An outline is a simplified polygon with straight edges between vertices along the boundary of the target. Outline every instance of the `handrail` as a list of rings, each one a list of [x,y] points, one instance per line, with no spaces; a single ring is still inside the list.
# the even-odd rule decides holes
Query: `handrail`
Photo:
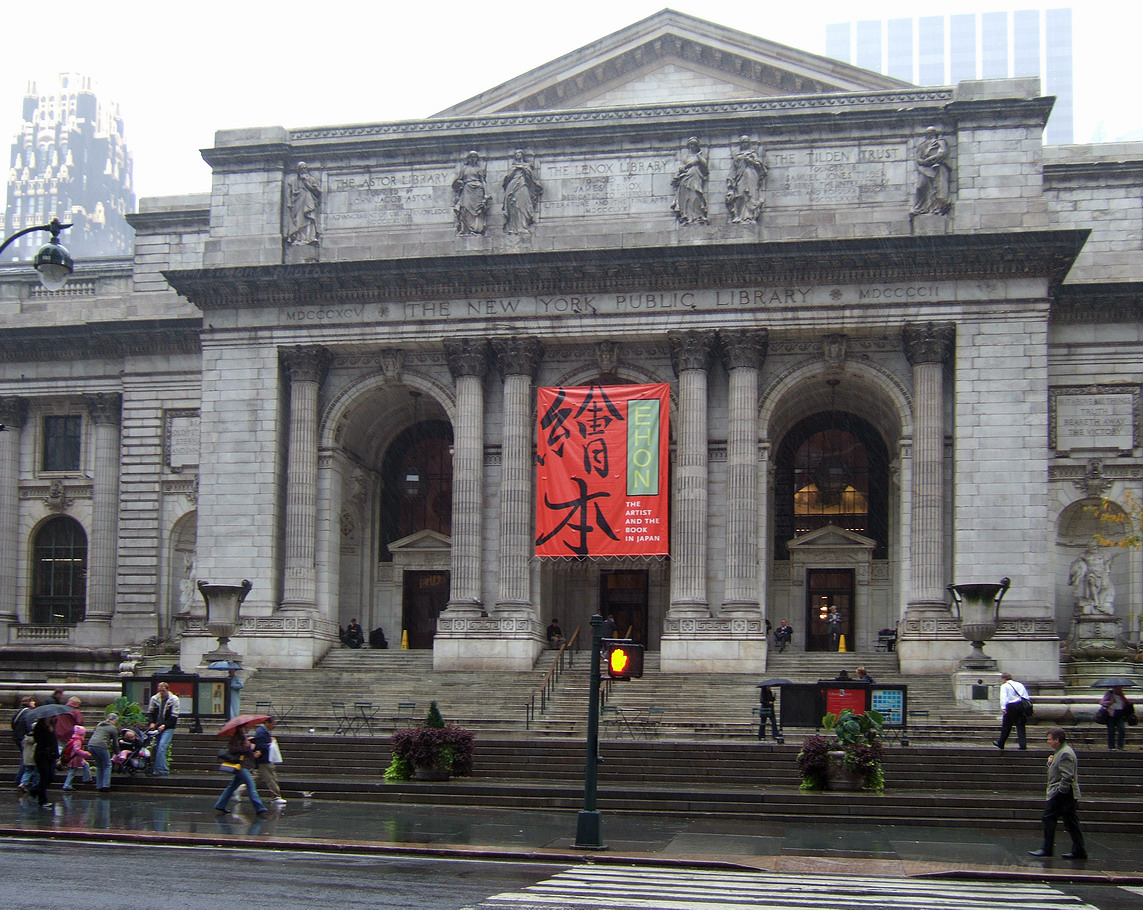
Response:
[[[536,703],[539,699],[539,714],[546,711],[548,701],[554,696],[557,682],[564,669],[565,651],[567,658],[567,669],[573,669],[575,650],[574,646],[577,642],[581,627],[577,627],[573,633],[562,645],[553,659],[552,665],[541,684],[533,690],[528,702],[524,705],[525,711],[526,728],[530,729],[531,722],[535,719],[537,714]]]

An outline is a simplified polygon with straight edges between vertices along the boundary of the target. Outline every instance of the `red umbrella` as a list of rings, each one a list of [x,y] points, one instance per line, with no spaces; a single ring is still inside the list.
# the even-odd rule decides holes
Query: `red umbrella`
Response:
[[[231,735],[236,729],[254,724],[260,724],[270,719],[270,715],[260,714],[245,714],[234,717],[221,727],[216,736],[222,737]]]

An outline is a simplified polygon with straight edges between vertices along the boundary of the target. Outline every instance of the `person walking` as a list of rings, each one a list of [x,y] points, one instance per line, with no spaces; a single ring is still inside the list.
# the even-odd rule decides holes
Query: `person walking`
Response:
[[[117,725],[119,718],[118,714],[112,712],[103,720],[98,723],[90,738],[88,747],[96,764],[95,780],[97,792],[109,792],[111,775],[111,756],[117,750],[119,734]]]
[[[54,804],[47,799],[48,789],[54,781],[56,764],[59,758],[59,746],[55,732],[47,719],[41,718],[33,724],[32,735],[34,743],[34,762],[39,778],[33,793],[42,809],[50,809]]]
[[[829,650],[835,652],[839,651],[842,628],[842,617],[836,608],[832,608],[828,616],[827,624],[827,628],[829,639]]]
[[[171,693],[167,682],[158,682],[156,694],[149,700],[149,729],[159,733],[155,751],[154,774],[160,776],[169,775],[168,752],[179,719],[180,701],[178,697]]]
[[[758,739],[761,740],[765,738],[765,728],[768,719],[771,726],[774,740],[778,740],[779,735],[776,717],[776,697],[771,687],[762,685],[760,696],[759,726]]]
[[[1134,713],[1134,706],[1124,693],[1122,686],[1115,686],[1107,691],[1101,699],[1100,706],[1107,711],[1107,729],[1108,749],[1113,750],[1117,748],[1122,751],[1125,747],[1126,728],[1129,716]]]
[[[259,797],[254,780],[249,769],[254,760],[254,746],[246,739],[246,725],[236,727],[229,740],[227,747],[228,758],[221,762],[221,768],[230,775],[230,781],[214,805],[215,812],[226,813],[230,799],[241,785],[245,785],[247,794],[258,816],[266,813],[267,809]]]
[[[83,748],[87,730],[82,725],[78,725],[74,728],[72,737],[63,751],[61,759],[67,771],[61,790],[65,792],[73,791],[72,781],[78,772],[83,774],[83,783],[91,783],[93,776],[88,759],[93,758],[92,753]]]
[[[23,779],[29,768],[25,763],[23,758],[24,750],[24,738],[31,730],[25,716],[30,709],[35,707],[35,699],[31,696],[24,696],[21,700],[19,709],[13,717],[11,723],[11,727],[14,743],[20,755],[18,770],[15,777],[15,782],[18,790],[25,791]]]
[[[286,805],[287,801],[283,798],[277,778],[277,771],[274,753],[276,744],[273,732],[277,722],[276,718],[270,717],[262,724],[258,725],[253,736],[254,755],[256,763],[254,778],[257,785],[265,790],[275,805]]]
[[[1043,813],[1043,845],[1037,850],[1029,851],[1030,855],[1038,857],[1051,857],[1053,851],[1057,820],[1061,820],[1072,841],[1071,851],[1062,855],[1064,859],[1088,859],[1084,837],[1077,818],[1077,802],[1081,794],[1078,779],[1077,759],[1073,749],[1066,744],[1066,732],[1061,728],[1056,727],[1047,731],[1047,743],[1054,753],[1047,759],[1047,803]]]
[[[1003,672],[1001,676],[1002,684],[999,697],[1002,714],[1002,722],[1000,738],[992,744],[1003,750],[1014,725],[1016,731],[1019,750],[1026,750],[1026,710],[1025,699],[1029,705],[1031,700],[1027,690],[1022,683],[1014,680],[1011,673]]]

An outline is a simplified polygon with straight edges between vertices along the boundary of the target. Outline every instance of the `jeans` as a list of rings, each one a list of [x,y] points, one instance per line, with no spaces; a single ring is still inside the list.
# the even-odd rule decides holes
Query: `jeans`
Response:
[[[1124,749],[1126,732],[1127,720],[1125,712],[1121,711],[1110,716],[1107,726],[1108,744],[1108,749]],[[1118,743],[1116,746],[1116,739]]]
[[[770,707],[761,709],[759,717],[759,721],[758,740],[763,739],[767,720],[768,719],[771,726],[774,739],[778,739],[779,733],[774,708]]]
[[[47,797],[48,789],[54,781],[55,777],[55,759],[45,762],[37,762],[35,768],[36,772],[38,773],[39,779],[33,792],[41,806],[47,805],[49,801]]]
[[[174,729],[168,726],[160,733],[155,747],[154,768],[154,774],[169,774],[169,768],[167,762],[167,757],[168,749],[174,734]]]
[[[259,797],[254,780],[249,770],[244,767],[232,773],[230,782],[214,805],[215,811],[226,812],[229,801],[240,785],[245,784],[247,788],[247,794],[256,812],[260,814],[268,811]]]
[[[71,767],[68,769],[62,789],[67,790],[72,789],[72,780],[77,773],[82,773],[84,782],[87,783],[92,780],[92,772],[89,764],[85,761],[83,765],[78,767]]]
[[[111,757],[110,750],[100,747],[88,746],[96,763],[96,772],[95,774],[96,786],[98,790],[105,790],[110,788],[111,772]]]

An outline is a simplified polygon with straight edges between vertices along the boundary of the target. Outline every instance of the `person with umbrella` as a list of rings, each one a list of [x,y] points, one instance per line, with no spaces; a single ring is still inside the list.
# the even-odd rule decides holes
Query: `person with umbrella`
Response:
[[[1131,680],[1117,678],[1100,681],[1109,684],[1100,702],[1101,708],[1105,710],[1107,715],[1107,734],[1109,751],[1117,748],[1121,750],[1125,748],[1126,727],[1130,717],[1134,715],[1134,706],[1123,691],[1124,685],[1135,685]]]
[[[230,799],[241,785],[245,784],[247,794],[256,813],[260,816],[266,813],[267,809],[259,797],[254,779],[250,770],[254,762],[255,747],[246,737],[247,726],[263,723],[269,719],[269,715],[240,715],[229,720],[219,731],[217,737],[229,736],[225,750],[220,750],[220,769],[230,775],[230,781],[214,805],[215,812],[226,813]]]
[[[33,724],[32,733],[34,744],[34,762],[39,778],[33,793],[41,809],[49,809],[54,806],[47,797],[49,787],[54,781],[55,769],[60,753],[58,742],[54,731],[47,716],[42,716]],[[52,705],[43,707],[64,707]]]

